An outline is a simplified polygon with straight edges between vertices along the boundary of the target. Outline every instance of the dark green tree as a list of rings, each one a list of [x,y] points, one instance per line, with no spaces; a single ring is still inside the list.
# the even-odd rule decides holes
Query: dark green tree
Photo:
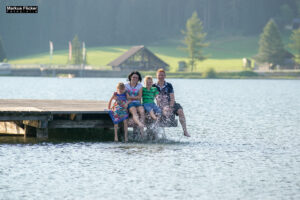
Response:
[[[185,37],[184,38],[183,42],[186,47],[182,49],[186,51],[187,51],[190,59],[189,63],[191,67],[191,71],[193,71],[197,61],[202,61],[206,59],[207,58],[203,53],[203,48],[208,46],[209,44],[204,42],[206,35],[206,34],[203,30],[202,22],[201,21],[198,17],[197,12],[192,13],[192,17],[187,20],[186,25],[186,30],[182,32]]]
[[[268,63],[273,66],[282,64],[284,60],[286,53],[280,34],[279,30],[276,24],[273,19],[271,19],[264,28],[262,34],[260,35],[259,46],[258,54],[254,57],[255,60],[262,63]]]
[[[12,26],[9,28],[1,28],[1,34],[5,40],[5,44],[9,44],[9,48],[5,49],[7,54],[14,57],[28,55],[45,51],[47,48],[46,42],[51,38],[56,43],[56,49],[62,49],[67,41],[76,34],[80,35],[80,39],[85,41],[92,46],[107,45],[127,45],[150,44],[167,39],[176,38],[181,29],[185,29],[186,21],[194,11],[198,11],[198,16],[203,23],[206,32],[212,36],[243,35],[248,36],[260,33],[265,24],[270,17],[276,17],[276,22],[281,24],[285,21],[284,25],[290,25],[292,22],[291,16],[296,17],[296,13],[300,17],[300,0],[184,0],[101,0],[93,0],[89,1],[75,0],[70,1],[54,0],[49,1],[45,0],[35,1],[39,7],[44,12],[39,12],[39,17],[13,17],[0,11],[0,27]],[[11,6],[11,1],[1,1],[4,6]],[[36,31],[31,31],[36,28]]]
[[[291,44],[290,42],[289,46],[296,54],[294,59],[296,60],[294,61],[300,64],[300,28],[298,29],[293,31],[291,37],[290,36]]]
[[[6,55],[5,51],[3,46],[1,36],[0,39],[0,62],[1,62],[5,59],[7,58]]]
[[[82,50],[80,43],[80,42],[77,35],[76,34],[72,41],[72,64],[76,64],[77,65],[82,64],[83,61]]]

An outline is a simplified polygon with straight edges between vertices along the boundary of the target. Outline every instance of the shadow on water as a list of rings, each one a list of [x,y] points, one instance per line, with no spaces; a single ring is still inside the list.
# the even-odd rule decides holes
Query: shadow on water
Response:
[[[111,129],[57,129],[53,131],[49,131],[49,138],[53,143],[53,141],[72,142],[72,141],[76,142],[80,141],[81,142],[89,141],[102,142],[108,142],[113,141],[113,130]]]
[[[53,130],[49,129],[49,139],[39,139],[35,137],[13,136],[6,136],[0,135],[0,145],[3,144],[45,144],[52,143],[50,144],[69,143],[86,143],[84,142],[93,143],[104,142],[117,144],[124,145],[117,148],[130,148],[153,145],[187,145],[191,143],[185,142],[178,140],[171,139],[164,137],[160,137],[154,140],[146,139],[142,139],[130,137],[133,133],[129,130],[129,142],[124,143],[123,135],[119,135],[119,142],[113,142],[114,138],[114,133],[113,129],[59,129]]]
[[[90,142],[109,142],[113,141],[113,130],[107,129],[57,129],[53,130],[49,129],[48,138],[49,139],[39,139],[35,137],[13,136],[0,136],[0,145],[3,144],[36,144],[55,143],[53,144],[60,143],[67,143]]]

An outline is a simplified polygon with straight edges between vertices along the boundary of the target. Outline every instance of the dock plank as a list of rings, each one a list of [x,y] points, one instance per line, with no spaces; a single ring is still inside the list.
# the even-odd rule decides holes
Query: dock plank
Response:
[[[108,113],[107,108],[107,101],[83,100],[43,100],[21,99],[0,99],[0,112],[13,112],[42,113],[44,112],[53,114],[60,113],[100,113],[98,114],[104,113]]]

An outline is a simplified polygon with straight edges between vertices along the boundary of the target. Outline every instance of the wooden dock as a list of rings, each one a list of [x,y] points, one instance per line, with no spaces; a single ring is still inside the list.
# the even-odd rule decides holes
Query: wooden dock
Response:
[[[42,100],[20,99],[0,99],[0,134],[8,134],[30,136],[34,136],[38,138],[48,138],[49,129],[76,129],[80,128],[84,129],[107,128],[113,128],[113,124],[107,109],[107,102],[103,101],[79,100]],[[176,127],[178,123],[174,116],[168,120],[162,120],[159,122],[159,126],[164,127]],[[130,117],[128,124],[129,127],[133,127],[133,132],[139,131]],[[146,126],[152,123],[150,116],[146,116]],[[119,132],[123,132],[122,127]]]
[[[19,99],[2,99],[0,102],[0,133],[5,134],[17,134],[28,136],[35,136],[38,138],[48,138],[48,129],[71,128],[113,128],[113,124],[108,114],[107,107],[107,102],[103,101],[72,100],[41,100]]]

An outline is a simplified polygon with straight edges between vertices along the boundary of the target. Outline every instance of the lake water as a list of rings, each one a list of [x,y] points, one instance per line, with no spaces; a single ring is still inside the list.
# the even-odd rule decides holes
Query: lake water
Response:
[[[183,138],[181,127],[165,129],[167,140],[156,142],[140,142],[119,143],[96,141],[60,141],[38,142],[34,139],[26,140],[21,137],[0,137],[0,199],[131,199],[273,199],[300,199],[300,80],[215,80],[169,79],[175,89],[176,100],[183,105],[191,138]],[[118,82],[126,79],[90,78],[80,79],[0,77],[0,99],[67,99],[108,100]]]

